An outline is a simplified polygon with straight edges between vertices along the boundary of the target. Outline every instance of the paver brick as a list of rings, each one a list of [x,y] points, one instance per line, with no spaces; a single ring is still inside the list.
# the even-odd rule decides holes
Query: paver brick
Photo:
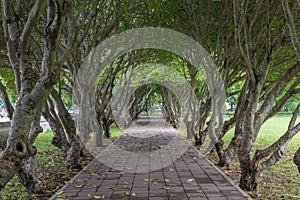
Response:
[[[160,151],[160,156],[164,160],[155,160],[150,155],[150,160],[146,161],[141,156],[137,157],[128,156],[123,152],[114,151],[107,155],[110,159],[115,161],[114,166],[108,166],[96,160],[92,161],[88,166],[51,198],[53,200],[59,197],[70,200],[85,199],[94,199],[91,195],[105,196],[105,199],[120,200],[124,199],[137,200],[183,200],[187,199],[192,200],[202,200],[200,199],[219,200],[226,199],[233,200],[252,199],[231,183],[227,177],[218,170],[201,154],[194,148],[191,145],[184,154],[176,160],[163,168],[158,168],[154,171],[147,173],[129,173],[116,170],[113,167],[121,168],[133,164],[140,168],[151,169],[154,165],[158,167],[166,163],[166,159],[173,159],[173,155],[169,155],[169,150]],[[141,123],[138,120],[137,124],[141,124],[147,123],[147,128],[152,126],[150,133],[145,132],[139,133],[142,128],[137,125],[130,131],[136,136],[129,135],[125,132],[114,144],[121,148],[126,148],[127,153],[131,151],[137,155],[150,152],[152,155],[157,151],[162,148],[175,138],[176,131],[168,126],[162,119],[157,118],[149,120],[143,118]],[[163,133],[159,128],[163,127]]]

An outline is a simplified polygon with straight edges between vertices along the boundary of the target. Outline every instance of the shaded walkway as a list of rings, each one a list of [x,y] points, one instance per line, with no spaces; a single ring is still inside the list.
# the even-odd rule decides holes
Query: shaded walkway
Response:
[[[227,199],[232,200],[251,199],[246,194],[220,171],[215,167],[196,150],[192,146],[188,145],[182,137],[175,130],[171,128],[159,117],[141,118],[135,125],[131,127],[117,140],[93,161],[50,199],[110,199],[117,200],[122,199],[143,200],[147,199],[154,200],[170,199],[175,200],[183,200],[187,199],[194,200],[202,199],[219,200],[223,200]]]

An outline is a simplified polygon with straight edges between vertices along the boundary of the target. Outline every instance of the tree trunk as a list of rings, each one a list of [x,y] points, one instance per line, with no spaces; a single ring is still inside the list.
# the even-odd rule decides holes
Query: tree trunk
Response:
[[[256,190],[258,180],[257,180],[259,173],[258,168],[258,164],[253,164],[253,160],[251,158],[251,153],[253,148],[253,144],[255,140],[260,127],[257,127],[255,123],[255,115],[259,99],[260,89],[259,84],[253,81],[249,85],[249,99],[246,110],[242,114],[243,121],[242,122],[242,136],[239,142],[238,150],[237,152],[240,163],[240,167],[242,172],[240,182],[240,187],[245,190],[252,191]]]
[[[94,142],[96,147],[102,147],[103,145],[103,129],[99,123],[98,120],[95,119],[94,126]]]
[[[25,165],[21,168],[18,171],[17,176],[19,181],[26,187],[27,191],[28,194],[30,195],[37,192],[38,190],[39,185],[36,177],[37,167],[37,154],[28,158]]]
[[[225,151],[224,152],[225,154],[226,164],[230,166],[233,162],[234,160],[237,156],[237,151],[240,137],[241,137],[243,130],[243,126],[244,120],[243,115],[246,108],[249,102],[248,101],[248,97],[247,91],[249,83],[247,79],[246,82],[245,82],[238,98],[237,105],[234,116],[235,122],[235,126],[234,135]],[[220,159],[224,160],[224,157]],[[226,125],[226,124],[227,123],[223,124]]]
[[[38,114],[36,114],[34,118],[32,123],[31,128],[29,135],[29,141],[33,144],[38,135],[43,132],[43,128],[40,125],[41,113],[39,110]]]
[[[11,1],[3,0],[3,23],[6,29],[10,30],[6,38],[8,42],[8,50],[11,46],[11,43],[14,42],[15,52],[10,51],[10,56],[18,57],[18,64],[20,71],[14,70],[15,74],[20,73],[22,82],[19,98],[13,116],[6,149],[2,153],[0,160],[1,163],[0,168],[0,189],[2,189],[13,176],[17,172],[21,169],[25,158],[35,155],[37,151],[35,147],[30,142],[28,138],[32,122],[35,116],[45,103],[53,86],[57,82],[57,78],[55,75],[57,69],[54,64],[56,60],[56,51],[58,35],[59,35],[65,18],[69,10],[67,5],[62,6],[62,3],[67,3],[64,1],[48,1],[48,6],[47,25],[45,39],[46,41],[42,64],[42,74],[38,81],[35,73],[30,65],[28,51],[31,39],[31,34],[41,15],[46,5],[47,1],[43,0],[38,0],[32,8],[29,14],[21,36],[17,34],[21,30],[18,30],[18,20],[13,12],[13,2]]]
[[[300,172],[300,147],[296,152],[294,156],[293,160],[295,164],[298,168],[299,174]]]
[[[24,158],[32,156],[36,154],[36,148],[32,146],[28,139],[28,133],[30,130],[30,123],[33,119],[32,114],[27,112],[27,109],[22,108],[17,106],[17,108],[14,114],[12,121],[12,128],[10,129],[9,136],[7,140],[7,147],[3,152],[0,158],[1,163],[0,168],[1,172],[0,177],[0,188],[3,188],[6,184],[23,165],[23,160]]]
[[[81,145],[80,140],[76,132],[76,128],[75,123],[71,115],[65,107],[63,102],[56,90],[52,90],[51,94],[56,104],[58,115],[61,121],[68,136],[70,147],[68,150],[67,155],[67,167],[71,169],[81,169],[80,162],[79,164],[80,159]]]
[[[198,134],[195,135],[195,145],[202,146],[204,143],[208,134],[209,120],[207,123],[207,127],[203,130],[202,131],[200,127]]]
[[[104,130],[104,135],[107,137],[105,138],[110,138],[110,125],[109,120],[107,120],[104,116],[101,120],[102,129]]]
[[[245,162],[241,163],[242,174],[241,175],[240,182],[240,186],[243,190],[250,191],[254,191],[256,190],[258,185],[258,181],[260,176],[259,164],[255,165],[254,163],[253,165],[253,161],[247,161],[249,162]]]
[[[18,171],[17,176],[18,174],[18,179],[26,188],[29,195],[30,195],[37,192],[38,188],[38,182],[36,177],[37,167],[37,154],[34,155],[27,158],[26,164],[20,169]],[[36,138],[43,130],[41,126],[40,125],[40,119],[41,115],[39,112],[35,117],[32,123],[31,128],[29,135],[29,140],[31,144],[33,144]]]
[[[218,158],[219,156],[219,161],[218,165],[222,167],[224,166],[228,166],[228,162],[227,164],[226,160],[227,162],[226,157],[223,146],[224,144],[224,142],[222,140],[218,140],[220,141],[216,143],[215,146],[217,152]]]
[[[218,165],[221,166],[227,166],[231,164],[232,163],[228,163],[229,159],[226,159],[226,154],[224,150],[224,142],[222,140],[223,136],[233,127],[236,121],[236,113],[232,118],[224,123],[222,131],[219,137],[219,142],[217,142],[215,146],[216,148],[217,154],[219,158],[219,162]]]
[[[47,121],[52,131],[54,136],[53,137],[51,143],[55,146],[62,150],[67,156],[67,153],[70,147],[70,144],[69,144],[65,134],[64,129],[57,115],[56,115],[53,103],[50,98],[49,100],[48,98],[48,105],[47,105],[44,107],[42,112],[43,116]]]
[[[10,102],[8,94],[7,94],[5,86],[3,85],[1,81],[0,82],[0,94],[1,98],[3,101],[6,108],[7,113],[7,117],[11,119],[12,119],[13,112],[14,110]]]

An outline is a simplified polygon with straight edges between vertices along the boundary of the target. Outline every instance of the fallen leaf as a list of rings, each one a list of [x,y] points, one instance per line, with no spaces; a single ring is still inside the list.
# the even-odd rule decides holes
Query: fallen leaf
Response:
[[[152,184],[156,184],[160,181],[157,179],[153,180],[151,182]]]
[[[195,179],[189,179],[184,182],[187,184],[193,182]]]
[[[104,195],[102,196],[95,195],[94,198],[97,199],[104,199],[106,197]]]
[[[163,186],[162,188],[166,190],[167,190],[171,189],[167,186]]]
[[[125,196],[130,196],[130,193],[126,191],[123,193]]]
[[[80,185],[76,185],[75,188],[81,188],[85,185],[82,184]]]
[[[118,189],[114,186],[110,187],[110,189],[113,189],[111,190],[116,191]]]
[[[88,198],[89,197],[96,199],[103,199],[106,197],[104,195],[100,196],[95,194],[88,194]]]
[[[172,168],[167,169],[171,172],[176,171],[174,170],[176,169]]]

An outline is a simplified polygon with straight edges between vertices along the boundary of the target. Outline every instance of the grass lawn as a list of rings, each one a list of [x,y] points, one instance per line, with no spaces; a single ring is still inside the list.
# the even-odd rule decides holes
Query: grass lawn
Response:
[[[116,127],[115,123],[113,123],[110,128],[111,133],[111,137],[116,137],[120,136],[123,132],[125,130],[119,129],[121,128]]]
[[[257,199],[300,199],[300,176],[296,166],[293,162],[293,157],[295,152],[300,146],[300,132],[292,139],[285,151],[284,157],[277,163],[269,169],[264,171],[262,175],[262,180],[258,187],[258,191],[252,194],[253,196],[257,196]],[[270,145],[283,135],[287,129],[290,120],[290,116],[275,116],[266,122],[263,126],[258,137],[254,147],[256,149],[260,148],[261,149]],[[224,140],[228,145],[228,143],[233,135],[233,130],[231,130],[230,133],[225,136]],[[222,169],[229,175],[235,176],[233,173],[239,170],[228,170]]]
[[[38,170],[37,175],[39,182],[40,190],[39,188],[38,194],[34,195],[31,198],[27,197],[27,193],[25,188],[22,184],[18,182],[16,176],[7,184],[5,188],[0,191],[0,196],[2,200],[40,199],[48,199],[58,189],[64,185],[64,183],[74,176],[78,172],[74,171],[67,170],[65,162],[65,156],[62,151],[51,144],[51,140],[53,136],[52,131],[48,131],[44,133],[39,135],[34,144],[38,149]],[[92,157],[88,156],[87,155],[86,160],[83,160],[82,164],[86,165]]]

